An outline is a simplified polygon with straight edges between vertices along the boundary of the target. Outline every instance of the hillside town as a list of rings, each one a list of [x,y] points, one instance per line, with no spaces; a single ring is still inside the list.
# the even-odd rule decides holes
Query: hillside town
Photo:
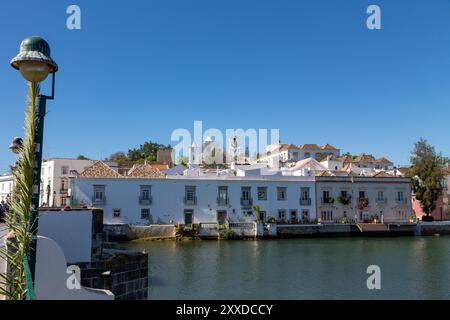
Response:
[[[273,222],[288,224],[326,223],[411,222],[421,218],[424,214],[411,189],[411,179],[405,175],[407,168],[397,168],[393,162],[382,156],[378,158],[366,153],[355,156],[341,154],[339,149],[331,145],[306,144],[298,146],[291,144],[280,143],[267,146],[267,152],[254,161],[248,160],[243,163],[231,162],[219,168],[188,162],[186,166],[175,163],[174,151],[170,148],[162,148],[158,150],[156,161],[129,161],[123,162],[52,158],[46,160],[42,163],[40,202],[41,207],[55,208],[67,206],[76,207],[98,207],[104,210],[105,223],[116,224],[124,223],[129,225],[170,224],[184,225],[216,223],[223,226],[227,222]],[[450,220],[448,181],[450,177],[448,169],[445,173],[444,194],[438,201],[432,215],[435,220]],[[11,196],[14,186],[12,175],[5,174],[0,177],[0,201],[5,204]],[[204,149],[213,152],[205,143]],[[202,157],[207,157],[202,148]],[[194,159],[193,152],[189,159]]]

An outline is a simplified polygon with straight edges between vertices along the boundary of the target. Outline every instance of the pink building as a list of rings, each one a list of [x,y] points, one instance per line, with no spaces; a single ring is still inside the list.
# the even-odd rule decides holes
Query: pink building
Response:
[[[442,220],[450,220],[450,214],[446,208],[444,204],[444,199],[442,195],[436,202],[436,207],[431,214],[435,220],[441,221]],[[423,211],[421,207],[421,202],[416,199],[414,194],[413,193],[412,200],[412,207],[415,214],[417,218],[422,218],[422,216],[426,215]]]

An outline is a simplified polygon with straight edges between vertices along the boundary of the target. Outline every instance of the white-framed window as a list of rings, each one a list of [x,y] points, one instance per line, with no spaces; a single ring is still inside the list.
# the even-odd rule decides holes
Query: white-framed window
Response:
[[[151,186],[141,186],[140,192],[141,200],[146,201],[147,201],[151,200]]]
[[[250,199],[250,195],[251,189],[248,187],[242,187],[241,190],[241,196],[242,200],[247,201]]]
[[[333,211],[331,210],[325,210],[321,211],[321,220],[324,221],[332,221],[333,219]]]
[[[284,220],[285,218],[286,210],[284,209],[279,209],[278,212],[278,216],[279,220]]]
[[[141,219],[146,220],[148,220],[150,217],[150,209],[148,208],[145,208],[141,209]]]
[[[303,222],[304,221],[308,221],[309,219],[309,210],[305,209],[302,209],[301,213],[302,217]]]
[[[267,200],[267,187],[258,187],[258,200]]]
[[[61,174],[64,175],[68,175],[69,171],[69,167],[67,166],[62,166],[61,169]]]
[[[286,187],[277,187],[277,200],[282,201],[286,200],[287,198],[287,196]]]
[[[309,199],[309,188],[301,188],[301,200],[304,200],[305,201]]]
[[[121,217],[121,209],[115,208],[117,209],[113,209],[113,216],[114,218],[118,218]]]
[[[188,186],[186,187],[185,188],[185,196],[187,201],[193,201],[195,200],[196,192],[196,188],[193,186]]]
[[[382,190],[378,191],[377,195],[377,199],[379,200],[383,200],[384,198],[384,191],[380,191]]]

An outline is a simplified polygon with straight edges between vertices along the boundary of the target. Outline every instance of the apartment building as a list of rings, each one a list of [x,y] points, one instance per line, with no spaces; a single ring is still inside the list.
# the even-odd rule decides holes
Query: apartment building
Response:
[[[319,222],[326,223],[337,222],[345,218],[357,222],[368,221],[376,217],[385,221],[408,221],[411,216],[411,191],[409,178],[396,177],[385,173],[372,176],[356,176],[343,172],[337,174],[326,170],[319,174],[297,175],[285,175],[281,172],[269,174],[261,168],[258,175],[258,167],[242,170],[205,173],[201,175],[188,175],[164,176],[149,164],[143,164],[136,172],[123,176],[102,163],[97,161],[92,167],[71,180],[72,205],[98,206],[104,209],[105,222],[111,223],[147,224],[152,223],[170,224],[215,223],[250,221],[260,220],[265,221],[271,217],[281,223],[300,223]]]

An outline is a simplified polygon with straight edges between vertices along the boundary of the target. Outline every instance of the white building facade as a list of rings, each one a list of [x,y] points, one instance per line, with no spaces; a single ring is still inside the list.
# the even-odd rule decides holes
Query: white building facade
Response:
[[[59,207],[66,205],[67,199],[69,196],[68,192],[69,190],[69,179],[74,177],[78,174],[94,164],[94,160],[82,160],[66,158],[51,158],[46,160],[42,163],[41,176],[40,206]]]
[[[324,222],[334,222],[345,219],[357,222],[369,222],[375,219],[382,222],[402,222],[409,221],[412,215],[411,188],[410,179],[401,177],[345,177],[341,176],[323,177],[315,177],[316,182],[317,216]]]
[[[122,177],[110,178],[80,177],[72,179],[71,188],[73,206],[92,206],[104,208],[105,223],[149,224],[186,224],[238,222],[254,221],[258,220],[267,221],[273,218],[280,223],[296,224],[303,223],[369,222],[375,219],[381,222],[407,222],[412,215],[410,182],[409,178],[391,177],[307,176],[216,176],[177,176],[154,179],[146,179]]]
[[[14,187],[14,182],[12,174],[6,174],[0,176],[0,202],[2,201],[6,202],[8,198],[10,198],[12,194]]]
[[[104,218],[106,223],[122,223],[137,224],[160,223],[181,224],[216,223],[253,221],[257,220],[266,221],[271,217],[281,222],[304,223],[316,220],[314,182],[312,177],[295,178],[287,177],[267,178],[263,176],[259,177],[228,177],[224,178],[208,177],[185,177],[181,176],[157,179],[115,178],[81,178],[73,179],[71,192],[73,197],[74,204],[100,207],[104,209]]]

